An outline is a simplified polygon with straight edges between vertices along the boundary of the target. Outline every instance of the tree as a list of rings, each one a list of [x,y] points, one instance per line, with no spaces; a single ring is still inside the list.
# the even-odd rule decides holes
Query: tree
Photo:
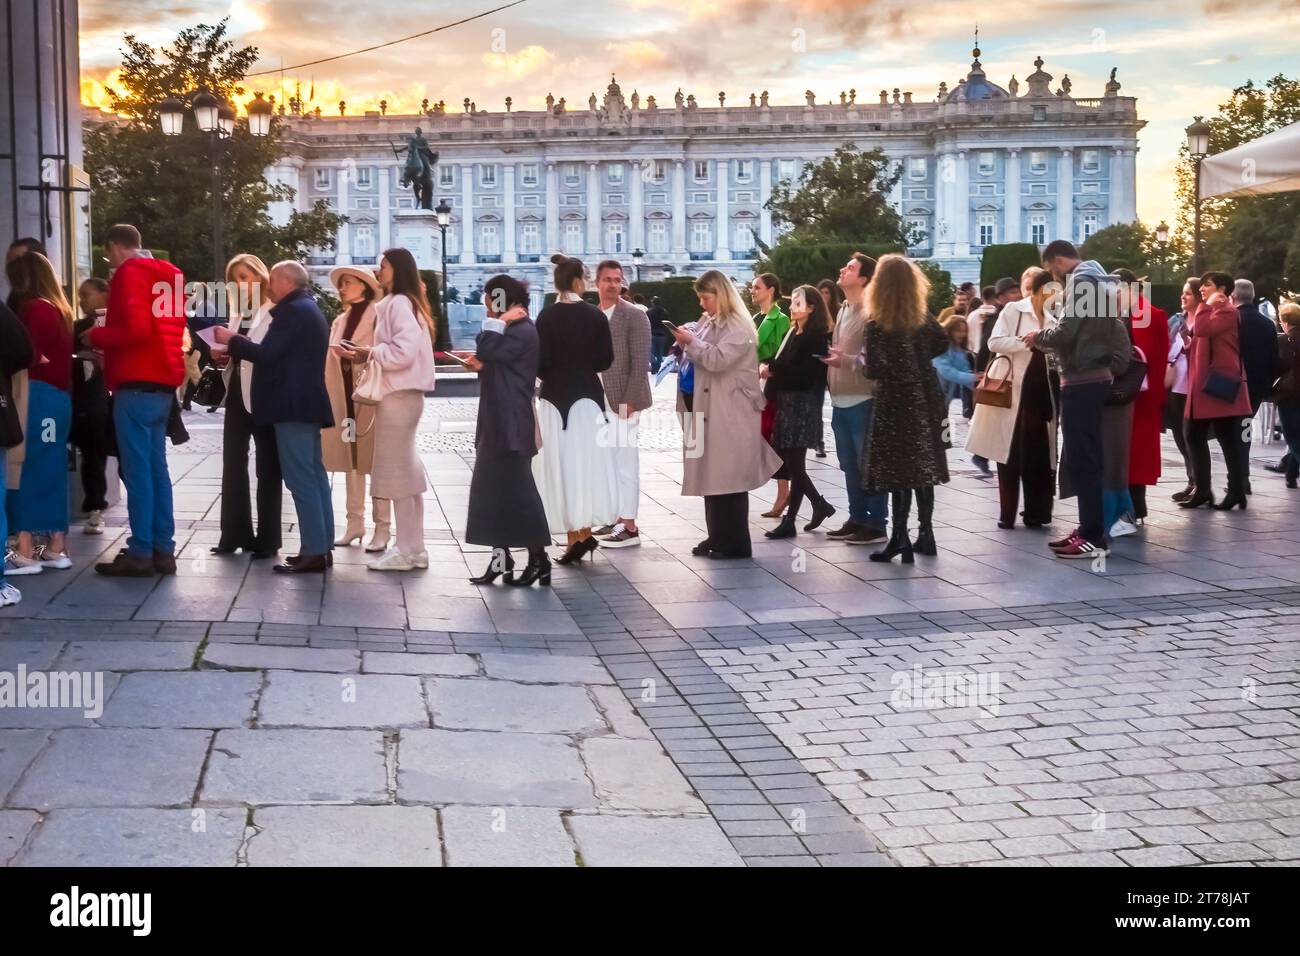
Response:
[[[1300,275],[1287,263],[1300,263],[1300,234],[1294,226],[1300,219],[1300,193],[1293,192],[1231,199],[1207,199],[1201,205],[1206,266],[1253,279],[1258,294],[1271,298],[1300,286]],[[1300,121],[1300,81],[1278,74],[1258,87],[1252,80],[1234,90],[1229,100],[1219,106],[1219,113],[1206,121],[1210,128],[1209,151],[1212,155],[1238,146],[1273,131]],[[1195,186],[1194,165],[1186,145],[1182,144],[1177,174],[1180,230],[1186,236],[1192,235]]]
[[[208,136],[197,129],[193,115],[186,115],[181,136],[165,137],[160,128],[158,106],[169,95],[185,100],[201,88],[226,101],[245,95],[240,83],[259,54],[255,47],[237,47],[227,36],[227,18],[216,24],[183,29],[170,46],[154,49],[129,33],[123,38],[121,88],[108,88],[109,104],[115,117],[87,131],[85,142],[86,164],[92,187],[92,228],[97,235],[114,222],[130,222],[140,226],[148,244],[163,247],[186,275],[206,276],[211,267],[211,171]],[[225,142],[221,164],[224,249],[257,254],[268,264],[287,258],[304,259],[311,248],[332,249],[339,225],[346,220],[319,200],[306,212],[293,212],[284,226],[276,226],[268,216],[269,203],[294,199],[293,188],[267,182],[264,171],[285,153],[281,129],[273,122],[270,135],[261,139],[248,135],[246,118],[238,118],[235,135]]]
[[[774,224],[791,227],[782,235],[781,242],[835,241],[903,246],[910,240],[909,227],[888,202],[887,196],[902,174],[880,148],[863,151],[847,143],[819,163],[806,163],[799,177],[793,182],[783,180],[774,187],[766,206],[771,212]]]
[[[929,289],[927,299],[927,307],[931,315],[937,315],[946,307],[952,304],[956,290],[952,280],[951,274],[935,261],[923,260],[916,263],[929,282]]]
[[[1181,282],[1187,268],[1188,259],[1186,245],[1178,236],[1163,246],[1157,241],[1155,232],[1139,222],[1112,225],[1095,233],[1079,248],[1083,259],[1094,259],[1111,272],[1124,267],[1140,275],[1149,275],[1155,280]]]

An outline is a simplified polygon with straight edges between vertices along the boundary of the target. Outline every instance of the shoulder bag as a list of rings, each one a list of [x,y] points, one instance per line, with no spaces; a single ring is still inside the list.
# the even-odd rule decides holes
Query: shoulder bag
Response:
[[[1010,358],[1003,354],[998,354],[990,362],[982,378],[974,389],[974,400],[976,404],[1008,409],[1012,408],[1013,392],[1013,384],[1012,380],[1014,371]],[[999,360],[1007,363],[1006,375],[1000,379],[995,376],[993,371]]]

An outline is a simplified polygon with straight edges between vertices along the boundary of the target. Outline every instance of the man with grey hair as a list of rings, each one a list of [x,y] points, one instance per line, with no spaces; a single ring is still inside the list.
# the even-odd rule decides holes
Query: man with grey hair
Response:
[[[304,267],[294,260],[277,263],[270,271],[268,296],[273,303],[270,327],[260,344],[221,325],[213,330],[218,344],[228,347],[232,359],[252,361],[257,370],[252,383],[252,415],[256,425],[273,425],[284,481],[294,500],[301,537],[300,553],[273,567],[276,573],[321,573],[332,563],[334,528],[329,482],[322,460],[321,429],[333,426],[332,410],[325,384],[325,367],[330,326],[307,289],[309,277]]]
[[[1272,321],[1262,314],[1256,302],[1254,283],[1247,279],[1236,279],[1231,297],[1239,312],[1239,337],[1241,357],[1245,372],[1252,419],[1271,392],[1278,377],[1279,350],[1278,343],[1278,330]],[[1250,494],[1249,459],[1252,436],[1252,421],[1243,422],[1241,453],[1244,457],[1242,472],[1246,477],[1245,484],[1246,493]]]

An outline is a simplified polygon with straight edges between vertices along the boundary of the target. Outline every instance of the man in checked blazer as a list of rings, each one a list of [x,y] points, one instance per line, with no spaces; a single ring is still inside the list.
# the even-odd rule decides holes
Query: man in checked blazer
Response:
[[[649,321],[644,311],[619,296],[624,284],[622,265],[616,260],[604,260],[597,267],[596,280],[600,307],[609,319],[614,353],[614,362],[601,376],[608,406],[616,417],[612,431],[615,453],[619,508],[617,522],[593,532],[605,547],[629,547],[641,544],[636,520],[639,500],[639,452],[637,437],[639,413],[652,405],[649,378],[651,339]]]

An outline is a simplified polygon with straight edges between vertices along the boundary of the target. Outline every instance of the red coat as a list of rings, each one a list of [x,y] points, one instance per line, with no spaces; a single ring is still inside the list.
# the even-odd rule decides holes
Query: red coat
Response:
[[[1239,347],[1239,312],[1229,299],[1214,306],[1202,302],[1189,323],[1191,335],[1186,417],[1196,419],[1250,416],[1251,409]],[[1243,383],[1234,401],[1226,402],[1202,392],[1212,370]]]
[[[110,282],[105,325],[91,331],[91,344],[104,353],[105,385],[112,391],[124,382],[143,382],[178,387],[186,375],[181,341],[185,327],[183,279],[180,270],[169,262],[139,256],[128,260],[116,270]]]
[[[1164,379],[1170,345],[1167,312],[1139,298],[1132,322],[1132,337],[1135,346],[1141,350],[1148,363],[1147,390],[1139,392],[1134,402],[1129,475],[1129,485],[1155,485],[1161,476],[1161,436],[1166,395]]]

